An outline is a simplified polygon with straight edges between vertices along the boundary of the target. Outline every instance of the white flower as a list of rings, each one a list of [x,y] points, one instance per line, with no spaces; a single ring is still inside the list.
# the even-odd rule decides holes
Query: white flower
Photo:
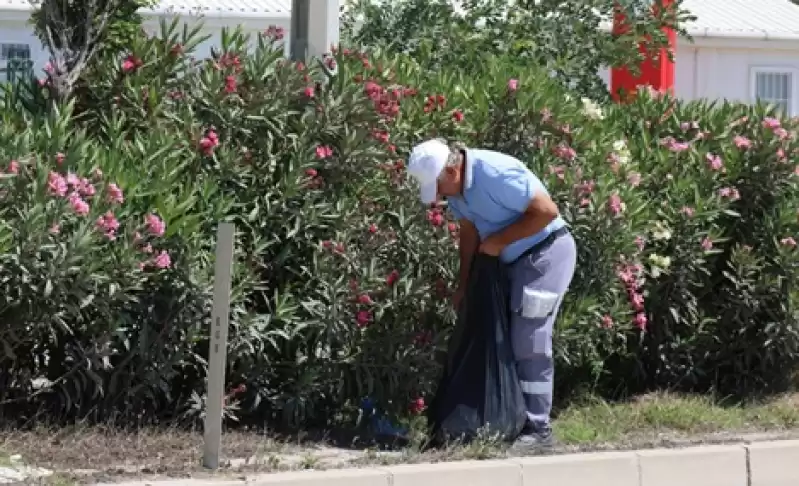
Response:
[[[627,145],[626,140],[622,139],[618,140],[613,143],[613,149],[614,151],[619,152],[627,150]]]
[[[664,223],[659,221],[655,224],[655,228],[652,232],[652,235],[655,240],[669,240],[672,236],[672,232]]]
[[[590,99],[586,97],[582,98],[583,108],[583,114],[592,119],[596,120],[600,120],[604,119],[604,114],[600,106],[596,103]]]
[[[650,273],[654,278],[658,278],[664,272],[668,270],[672,262],[670,257],[666,256],[662,256],[655,254],[649,256],[650,269]]]

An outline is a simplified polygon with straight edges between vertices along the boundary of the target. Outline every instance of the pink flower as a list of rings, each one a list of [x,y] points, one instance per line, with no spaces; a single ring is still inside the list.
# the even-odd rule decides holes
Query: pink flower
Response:
[[[317,158],[321,159],[325,159],[333,156],[333,150],[330,146],[324,145],[318,145],[315,150]]]
[[[636,327],[640,330],[644,331],[645,330],[648,323],[648,320],[646,316],[643,312],[641,312],[636,315],[633,322]]]
[[[689,207],[685,206],[681,208],[680,212],[686,216],[690,218],[694,216],[695,212],[694,208]]]
[[[780,240],[780,243],[784,246],[788,247],[793,248],[797,246],[797,244],[796,240],[792,237],[787,237]]]
[[[152,245],[148,243],[142,247],[142,252],[148,254],[150,254],[154,252]]]
[[[75,174],[70,172],[66,176],[66,181],[69,186],[76,190],[78,190],[81,184],[81,181],[79,177]]]
[[[10,160],[8,168],[8,172],[11,174],[18,174],[19,170],[19,165],[18,161],[14,160]]]
[[[511,93],[517,91],[519,83],[517,79],[510,79],[507,84],[508,89]]]
[[[81,195],[85,197],[91,197],[95,195],[96,191],[95,187],[92,184],[88,179],[82,178],[78,186],[78,189]]]
[[[145,217],[145,222],[149,233],[154,236],[159,237],[163,236],[165,232],[166,226],[162,219],[156,215],[151,213]]]
[[[397,281],[398,281],[400,276],[398,271],[396,270],[392,270],[386,278],[386,284],[387,286],[391,286],[395,285]]]
[[[124,197],[123,192],[116,183],[110,183],[107,187],[107,200],[112,203],[120,204],[124,202]]]
[[[679,142],[673,137],[666,137],[660,141],[661,145],[665,146],[670,151],[678,153],[687,150],[690,146],[687,142]]]
[[[372,316],[370,312],[365,310],[360,310],[356,315],[356,320],[358,327],[363,328],[368,326],[372,320]]]
[[[619,195],[618,194],[614,194],[609,197],[608,204],[608,208],[611,213],[615,216],[617,216],[622,213],[624,209],[624,205]]]
[[[739,191],[735,188],[728,187],[724,187],[719,189],[718,193],[720,197],[724,198],[728,198],[734,201],[740,199]]]
[[[65,196],[69,188],[66,179],[57,172],[50,172],[48,175],[48,191],[52,196],[63,197]]]
[[[776,152],[777,158],[779,162],[786,162],[787,158],[787,156],[784,149],[780,147],[781,148],[778,148]]]
[[[82,199],[78,193],[74,192],[69,196],[68,200],[73,210],[76,214],[80,216],[84,216],[88,214],[90,210],[88,203]]]
[[[455,109],[457,110],[453,110],[452,115],[451,115],[454,122],[458,123],[463,121],[464,119],[464,113],[460,110]]]
[[[204,137],[201,138],[199,142],[199,146],[202,152],[206,156],[210,156],[213,154],[213,150],[219,145],[219,141],[217,133],[213,129],[209,129]]]
[[[701,246],[703,250],[708,251],[712,249],[713,247],[713,242],[709,237],[705,237],[701,242]]]
[[[313,87],[306,87],[304,90],[304,95],[309,98],[313,98],[315,95],[315,91]]]
[[[590,180],[588,181],[584,181],[578,184],[574,185],[575,192],[579,195],[587,195],[593,193],[595,189],[596,185],[595,181]]]
[[[601,322],[602,327],[608,329],[612,328],[614,323],[612,318],[611,316],[606,314],[602,317]]]
[[[118,221],[112,212],[108,210],[108,212],[98,218],[96,222],[96,226],[103,232],[108,239],[113,240],[116,238],[116,232],[120,225]]]
[[[122,72],[129,73],[134,71],[143,65],[143,62],[138,58],[133,55],[129,55],[123,61],[121,65]]]
[[[645,239],[641,236],[640,235],[635,238],[635,244],[639,251],[643,251],[645,247]]]
[[[711,170],[718,171],[723,168],[723,162],[721,158],[717,155],[711,153],[707,153],[706,157],[708,165]]]
[[[427,211],[427,218],[430,223],[434,226],[438,227],[444,225],[444,217],[441,211],[437,209]]]
[[[271,25],[265,30],[264,35],[270,38],[275,41],[282,40],[285,35],[285,29],[279,26]]]
[[[358,296],[358,303],[362,304],[363,305],[369,305],[373,304],[373,301],[371,297],[367,294],[362,294]]]
[[[153,264],[160,269],[166,269],[170,267],[172,263],[170,256],[166,251],[161,251],[153,260]]]
[[[632,187],[636,187],[640,184],[642,179],[640,174],[636,172],[633,172],[628,175],[627,179],[630,184]]]
[[[781,140],[785,140],[789,138],[789,133],[785,128],[781,127],[774,129],[773,134]]]
[[[641,293],[637,292],[631,292],[629,298],[630,296],[630,303],[633,309],[638,312],[642,311],[644,308],[644,297]]]
[[[237,81],[236,76],[230,75],[226,77],[224,91],[229,94],[235,93],[237,90]]]
[[[573,161],[577,156],[576,150],[565,143],[561,143],[552,149],[553,153],[558,157],[564,160],[569,161]]]
[[[54,223],[50,228],[48,231],[50,234],[55,235],[60,234],[60,225]]]
[[[373,223],[369,225],[368,229],[369,233],[374,234],[375,234],[378,232],[378,228],[376,224]]]
[[[746,149],[751,147],[752,143],[749,139],[743,136],[737,135],[734,138],[734,144],[740,149]]]
[[[772,117],[768,117],[763,120],[762,125],[766,128],[772,129],[780,128],[781,124],[781,122],[777,119]]]

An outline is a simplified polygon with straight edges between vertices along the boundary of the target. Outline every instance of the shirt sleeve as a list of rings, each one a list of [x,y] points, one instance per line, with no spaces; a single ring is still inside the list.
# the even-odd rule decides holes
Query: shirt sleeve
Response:
[[[467,209],[460,207],[457,201],[448,201],[448,208],[455,218],[455,219],[459,221],[464,219],[469,220],[471,219],[469,213]]]
[[[525,168],[511,171],[496,178],[492,188],[494,193],[493,196],[498,203],[508,209],[521,213],[526,211],[538,188],[541,184],[537,177],[530,171]]]

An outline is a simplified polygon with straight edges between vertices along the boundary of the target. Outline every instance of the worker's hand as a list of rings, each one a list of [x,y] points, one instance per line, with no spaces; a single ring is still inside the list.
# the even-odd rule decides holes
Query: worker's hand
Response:
[[[479,248],[479,252],[488,255],[497,257],[499,256],[504,247],[493,238],[492,237],[488,237],[480,244]]]
[[[456,311],[459,311],[461,305],[464,299],[465,293],[465,288],[460,287],[452,294],[451,298],[453,306]]]

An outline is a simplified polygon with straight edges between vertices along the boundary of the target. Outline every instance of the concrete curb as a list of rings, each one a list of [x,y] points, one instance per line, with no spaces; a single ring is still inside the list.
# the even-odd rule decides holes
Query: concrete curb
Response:
[[[255,476],[245,480],[211,479],[190,479],[117,483],[112,486],[382,486],[586,486],[799,486],[799,439],[723,446],[704,446],[679,449],[659,449],[638,451],[572,454],[484,461],[470,461],[337,470],[278,473]]]

